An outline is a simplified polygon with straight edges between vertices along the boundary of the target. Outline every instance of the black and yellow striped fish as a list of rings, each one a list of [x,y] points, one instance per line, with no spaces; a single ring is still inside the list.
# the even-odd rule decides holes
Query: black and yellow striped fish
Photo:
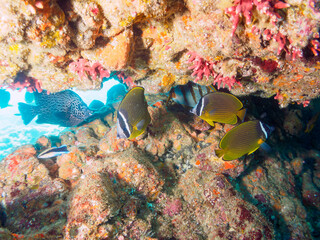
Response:
[[[221,140],[219,144],[220,149],[214,151],[219,158],[221,157],[226,161],[238,159],[239,158],[246,154],[250,154],[257,150],[266,140],[270,134],[273,130],[273,128],[257,120],[245,122],[235,127],[228,132],[226,134]]]
[[[169,96],[167,102],[172,99],[175,102],[184,106],[188,107],[193,108],[203,96],[210,92],[214,92],[217,90],[212,86],[214,85],[205,86],[197,84],[191,81],[190,80],[187,84],[183,85],[178,85],[174,87],[170,90]]]
[[[132,139],[140,135],[144,132],[151,120],[150,115],[148,111],[148,105],[145,98],[144,93],[144,88],[140,87],[135,87],[128,92],[123,99],[121,103],[117,112],[117,138],[127,138]]]
[[[224,123],[229,124],[236,124],[244,119],[246,111],[243,107],[243,105],[240,100],[231,94],[226,93],[222,92],[211,92],[202,97],[197,104],[191,111],[191,112],[207,122],[214,127],[214,122]]]

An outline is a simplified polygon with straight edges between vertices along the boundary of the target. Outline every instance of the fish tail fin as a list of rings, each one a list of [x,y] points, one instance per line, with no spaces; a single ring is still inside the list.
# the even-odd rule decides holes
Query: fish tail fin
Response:
[[[222,149],[217,149],[216,148],[215,153],[218,158],[221,158],[224,154],[224,150]]]
[[[244,121],[246,114],[246,109],[242,109],[237,112],[237,116],[240,120],[242,123]]]
[[[20,102],[19,104],[18,102],[18,108],[20,112],[22,119],[25,125],[29,124],[35,117],[38,113],[38,107],[36,106],[31,105]]]

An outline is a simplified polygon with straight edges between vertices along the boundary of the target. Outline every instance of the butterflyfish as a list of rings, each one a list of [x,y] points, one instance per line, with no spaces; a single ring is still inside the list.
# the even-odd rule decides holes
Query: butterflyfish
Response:
[[[318,112],[308,121],[305,131],[305,133],[310,133],[313,129],[315,126],[319,118],[320,114],[320,112]]]
[[[220,149],[215,150],[217,157],[221,157],[226,161],[238,159],[246,154],[250,154],[256,151],[266,140],[273,130],[273,128],[262,122],[257,120],[253,120],[255,121],[250,121],[242,123],[229,131],[225,135],[221,140],[219,144]]]
[[[187,84],[183,85],[178,85],[174,87],[170,90],[169,96],[167,102],[172,99],[175,102],[181,105],[186,106],[192,108],[197,104],[201,97],[205,95],[210,92],[214,92],[217,90],[212,86],[214,85],[205,86],[197,84],[191,81],[190,80]]]
[[[240,121],[242,122],[245,116],[246,111],[243,107],[242,102],[237,98],[231,94],[226,93],[222,92],[211,92],[202,97],[197,104],[191,111],[191,112],[207,122],[214,127],[214,122],[224,123],[229,124],[236,124]]]
[[[63,145],[59,147],[53,147],[45,150],[38,155],[38,158],[42,158],[40,159],[46,158],[50,158],[60,156],[60,155],[69,153],[69,152],[66,145]]]
[[[145,98],[144,93],[144,88],[140,87],[135,87],[128,92],[123,99],[119,106],[117,113],[117,138],[127,138],[131,139],[135,138],[143,133],[147,127],[151,120],[150,115],[148,111],[148,105]]]

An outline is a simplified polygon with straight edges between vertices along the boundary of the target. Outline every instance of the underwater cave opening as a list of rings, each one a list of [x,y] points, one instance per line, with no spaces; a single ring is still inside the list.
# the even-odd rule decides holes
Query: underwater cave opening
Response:
[[[37,124],[36,121],[37,117],[31,121],[28,125],[24,124],[18,108],[18,103],[21,102],[31,101],[25,98],[30,98],[30,94],[27,93],[26,89],[18,90],[4,89],[0,89],[10,93],[10,99],[6,107],[0,108],[0,120],[1,124],[0,129],[0,161],[9,154],[16,148],[24,144],[35,144],[36,140],[41,136],[53,136],[58,135],[67,128],[58,125],[48,124]],[[89,90],[85,91],[74,89],[70,89],[77,93],[85,103],[89,106],[92,101],[96,100],[106,104],[108,100],[107,95],[108,91],[115,85],[123,85],[115,77],[111,77],[103,82],[100,90]]]

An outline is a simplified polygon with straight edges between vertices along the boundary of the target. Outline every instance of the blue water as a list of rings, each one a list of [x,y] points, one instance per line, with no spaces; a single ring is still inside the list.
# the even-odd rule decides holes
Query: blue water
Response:
[[[5,107],[7,108],[0,109],[0,133],[1,131],[0,140],[0,160],[12,152],[16,148],[24,144],[34,144],[39,137],[45,135],[43,136],[57,135],[66,129],[65,127],[61,127],[56,125],[46,124],[39,124],[35,123],[36,117],[29,125],[24,125],[20,115],[19,116],[18,103],[21,102],[25,102],[25,96],[26,90],[18,91],[17,90],[13,91],[8,89],[6,90],[10,92],[11,96],[9,103],[11,106]],[[71,89],[76,92],[88,106],[94,100],[99,100],[106,104],[107,98],[107,93],[110,88],[115,85],[120,83],[116,79],[112,78],[104,82],[102,88],[99,90],[82,91],[75,89]]]

